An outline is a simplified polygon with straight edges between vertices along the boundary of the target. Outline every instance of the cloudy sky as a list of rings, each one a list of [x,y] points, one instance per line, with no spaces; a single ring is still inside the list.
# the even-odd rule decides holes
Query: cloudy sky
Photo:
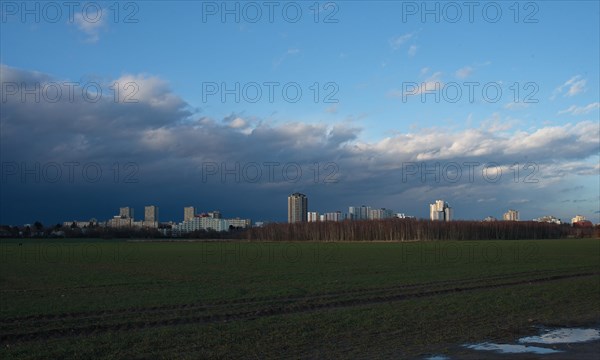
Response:
[[[567,221],[577,213],[599,222],[600,175],[599,158],[599,2],[587,1],[446,3],[442,2],[228,2],[185,1],[176,6],[159,1],[147,2],[51,2],[3,2],[1,11],[0,52],[1,107],[0,128],[2,174],[0,200],[0,224],[15,224],[111,218],[121,206],[133,206],[139,218],[145,205],[159,205],[162,220],[182,221],[184,206],[196,206],[200,212],[220,209],[225,216],[278,221],[286,220],[286,195],[298,191],[308,194],[310,211],[346,211],[351,204],[384,207],[418,217],[428,217],[428,204],[440,198],[450,203],[459,219],[481,219],[489,215],[499,217],[509,208],[519,210],[523,220],[551,214]]]

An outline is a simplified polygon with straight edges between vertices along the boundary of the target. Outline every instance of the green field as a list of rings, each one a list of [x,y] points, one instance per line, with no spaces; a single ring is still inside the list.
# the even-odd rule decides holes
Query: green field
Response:
[[[571,325],[597,323],[600,319],[600,241],[596,239],[578,239],[527,241],[483,241],[408,243],[259,243],[237,242],[133,242],[79,239],[75,240],[2,240],[0,257],[0,355],[1,359],[52,358],[256,358],[409,358],[431,353],[442,353],[463,342],[508,338],[531,332],[531,325]]]

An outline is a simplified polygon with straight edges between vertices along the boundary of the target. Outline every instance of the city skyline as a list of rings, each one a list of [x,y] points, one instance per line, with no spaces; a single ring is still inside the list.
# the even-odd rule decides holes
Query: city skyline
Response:
[[[375,204],[426,219],[430,212],[421,204],[444,198],[466,219],[501,218],[505,209],[518,208],[521,218],[530,219],[550,214],[566,220],[579,213],[596,223],[600,221],[599,156],[599,107],[598,2],[581,2],[567,8],[559,2],[540,2],[535,16],[501,1],[502,18],[491,20],[478,11],[471,20],[464,9],[460,21],[449,21],[445,14],[402,16],[406,2],[379,2],[371,8],[360,2],[337,2],[335,15],[325,4],[299,3],[303,15],[296,23],[280,15],[251,22],[245,15],[204,14],[206,2],[194,2],[165,14],[160,2],[142,2],[130,22],[107,6],[99,22],[86,21],[87,13],[74,20],[64,17],[52,22],[43,11],[39,16],[6,13],[2,23],[0,167],[0,223],[57,222],[67,218],[112,217],[114,204],[128,204],[140,210],[148,203],[159,204],[161,218],[179,218],[181,204],[195,203],[245,217],[286,222],[285,208],[280,199],[293,192],[310,193],[314,209],[344,209],[350,204]],[[120,61],[106,61],[106,54],[121,54]],[[562,44],[558,54],[554,39]],[[255,44],[270,44],[257,50]]]
[[[294,219],[301,218],[292,222],[310,222],[356,220],[373,220],[395,218],[407,218],[449,221],[459,221],[463,220],[472,221],[499,221],[496,217],[490,215],[475,219],[456,218],[453,208],[445,200],[437,200],[433,203],[428,204],[429,217],[417,217],[403,212],[399,209],[378,208],[365,205],[357,206],[348,206],[348,213],[340,210],[318,211],[308,208],[308,195],[298,193],[288,195],[287,222],[291,223],[290,209],[295,209]],[[159,206],[147,204],[144,208],[144,214],[142,219],[135,219],[135,208],[130,206],[120,207],[118,215],[114,215],[103,223],[109,224],[114,220],[113,226],[119,227],[124,226],[133,226],[156,227],[160,224],[177,224],[179,218],[170,218],[164,221],[158,221]],[[560,219],[551,214],[538,215],[538,217],[529,219],[521,219],[518,210],[509,209],[499,218],[504,221],[539,221],[561,223],[572,223],[588,220],[586,216],[578,214],[571,218]],[[206,217],[219,219],[223,216],[219,210],[215,210],[198,213],[196,206],[183,206],[183,215],[179,224],[199,218]],[[71,220],[64,220],[56,222],[66,225],[73,223],[80,224],[99,223],[96,217],[92,217],[88,220],[81,218],[75,218]],[[256,223],[275,222],[270,220],[254,218]],[[32,221],[19,224],[0,224],[17,226],[31,224]],[[249,220],[250,218],[237,216],[233,219]]]

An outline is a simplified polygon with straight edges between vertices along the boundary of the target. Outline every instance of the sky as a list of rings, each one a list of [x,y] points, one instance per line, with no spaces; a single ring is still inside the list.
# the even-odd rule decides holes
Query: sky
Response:
[[[225,217],[241,217],[259,221],[286,221],[287,195],[298,191],[307,194],[309,211],[347,211],[348,206],[369,205],[426,219],[430,203],[442,198],[453,207],[456,219],[500,218],[509,208],[518,210],[523,221],[551,214],[567,222],[578,213],[600,223],[600,65],[600,10],[598,1],[444,2],[429,1],[245,2],[231,1],[2,2],[0,10],[0,153],[1,167],[0,224],[44,223],[111,218],[123,206],[133,206],[140,218],[144,205],[158,205],[161,221],[182,221],[184,206],[195,206],[200,213],[219,209]]]

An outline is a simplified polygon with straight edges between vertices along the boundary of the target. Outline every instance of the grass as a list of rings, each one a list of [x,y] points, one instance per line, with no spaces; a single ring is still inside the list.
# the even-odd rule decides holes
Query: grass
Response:
[[[531,324],[561,324],[597,322],[600,318],[600,241],[593,239],[408,243],[329,243],[155,242],[92,241],[80,239],[69,241],[29,240],[10,240],[1,242],[0,265],[1,306],[0,311],[1,358],[188,358],[209,357],[226,358],[331,357],[410,357],[469,341],[506,337],[516,333],[527,333]],[[565,276],[591,273],[596,275],[560,278]]]

